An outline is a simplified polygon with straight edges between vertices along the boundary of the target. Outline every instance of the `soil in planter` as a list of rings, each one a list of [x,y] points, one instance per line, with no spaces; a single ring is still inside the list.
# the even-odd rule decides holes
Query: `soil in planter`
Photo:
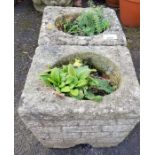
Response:
[[[79,99],[92,100],[98,102],[102,100],[102,96],[108,95],[117,89],[119,81],[115,82],[114,81],[112,77],[113,77],[113,72],[110,76],[105,72],[104,72],[99,69],[92,63],[91,58],[87,58],[82,60],[78,58],[74,60],[76,61],[74,62],[73,63],[73,58],[71,61],[59,62],[45,73],[41,75],[41,79],[53,89],[57,91],[56,92],[61,94],[62,93],[66,95],[66,96],[73,97]],[[116,79],[119,80],[119,79],[120,78]]]
[[[91,9],[87,11],[83,11],[82,13],[78,14],[69,15],[65,15],[61,17],[58,17],[55,23],[55,24],[58,29],[58,30],[63,31],[72,35],[87,36],[97,35],[98,34],[103,32],[109,28],[110,26],[110,24],[108,20],[104,18],[103,13],[103,12],[102,8],[98,7],[94,8],[91,8]]]

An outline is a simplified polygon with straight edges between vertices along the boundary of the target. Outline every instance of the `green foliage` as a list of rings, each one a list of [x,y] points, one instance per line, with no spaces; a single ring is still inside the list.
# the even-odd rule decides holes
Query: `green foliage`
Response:
[[[64,32],[67,32],[73,35],[90,36],[96,34],[98,34],[104,31],[108,28],[109,28],[110,24],[104,17],[103,14],[103,10],[99,7],[95,7],[97,8],[92,8],[88,11],[84,11],[74,20],[69,21],[64,19],[63,22],[63,28]]]
[[[96,93],[95,92],[101,92],[105,94],[108,94],[114,91],[114,86],[111,85],[109,81],[104,79],[100,79],[99,77],[94,77],[96,76],[92,75],[98,71],[96,69],[92,69],[88,66],[83,64],[82,63],[80,60],[76,59],[74,64],[63,65],[62,67],[55,67],[51,69],[40,75],[41,78],[45,83],[47,85],[54,88],[57,92],[62,93],[63,93],[68,96],[74,97],[78,99],[85,99],[92,100],[98,102],[102,100],[102,97]]]
[[[96,7],[96,6],[93,0],[88,0],[88,2],[87,2],[89,7]]]

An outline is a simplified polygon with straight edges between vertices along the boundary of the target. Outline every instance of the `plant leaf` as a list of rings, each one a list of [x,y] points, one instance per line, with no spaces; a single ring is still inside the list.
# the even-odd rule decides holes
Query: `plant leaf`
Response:
[[[72,64],[69,64],[68,67],[68,74],[72,76],[76,76],[76,71]]]
[[[65,83],[67,84],[71,84],[72,83],[76,84],[78,81],[77,77],[72,76],[68,75]]]
[[[79,90],[77,89],[73,89],[70,91],[70,95],[75,97],[78,96],[79,92]]]
[[[68,86],[64,86],[66,87],[61,88],[61,92],[70,92],[70,87]]]
[[[62,82],[59,86],[59,88],[63,88],[65,86],[65,82]]]
[[[51,68],[51,72],[50,77],[53,82],[54,85],[58,86],[59,85],[61,81],[60,74],[60,69],[56,67],[52,69]]]
[[[98,86],[99,85],[99,81],[97,79],[90,77],[89,78],[89,85],[92,86]]]
[[[75,88],[76,84],[72,83],[69,85],[70,89],[71,89]]]
[[[43,82],[44,80],[44,82],[47,86],[51,86],[52,85],[50,81],[49,80],[50,75],[48,74],[43,74],[45,75],[40,75],[40,78]]]
[[[88,77],[89,77],[89,76],[91,72],[91,70],[87,67],[89,66],[81,66],[83,67],[79,67],[76,69],[77,73],[77,77],[80,79],[84,79]]]
[[[77,87],[82,87],[86,85],[87,85],[88,81],[84,79],[80,79],[77,84]]]
[[[110,81],[98,79],[93,79],[93,82],[95,81],[96,83],[97,84],[93,83],[91,83],[92,88],[93,87],[96,87],[97,89],[102,90],[109,94],[110,92],[111,94],[114,90],[113,86],[110,85],[109,82]]]
[[[62,69],[63,73],[67,73],[68,71],[68,66],[67,65],[63,65]]]
[[[85,97],[86,98],[90,100],[97,101],[95,102],[100,102],[102,99],[102,97],[98,95],[95,95],[89,91],[85,91],[84,93]]]
[[[84,95],[83,90],[79,90],[79,96],[78,94],[77,99],[83,99],[84,97]]]
[[[60,74],[61,80],[61,82],[64,81],[62,82],[66,81],[66,80],[67,76],[66,78],[67,74],[68,73],[63,72],[63,70],[61,70]]]

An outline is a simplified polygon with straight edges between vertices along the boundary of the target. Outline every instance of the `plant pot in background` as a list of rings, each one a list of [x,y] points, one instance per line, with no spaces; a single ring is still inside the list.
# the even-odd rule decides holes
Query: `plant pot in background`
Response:
[[[119,0],[106,0],[106,2],[107,6],[112,7],[119,7]]]
[[[121,21],[124,26],[133,27],[139,27],[140,25],[140,0],[120,0],[120,17]]]

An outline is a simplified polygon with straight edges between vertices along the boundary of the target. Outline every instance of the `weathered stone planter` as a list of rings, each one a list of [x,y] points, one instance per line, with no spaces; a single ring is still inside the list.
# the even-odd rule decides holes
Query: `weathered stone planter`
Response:
[[[59,31],[57,27],[56,28],[56,23],[60,20],[62,16],[69,15],[73,15],[78,14],[83,11],[88,11],[89,9],[90,8],[85,8],[65,7],[50,7],[50,6],[45,8],[40,32],[38,44],[41,45],[49,44],[60,45],[80,45],[84,46],[89,45],[98,45],[121,45],[126,46],[126,38],[123,32],[119,21],[114,10],[109,8],[105,8],[103,9],[103,13],[105,17],[110,23],[111,26],[105,31],[104,32],[97,35],[91,36],[77,36],[71,35],[62,31]]]
[[[126,47],[118,46],[57,46],[45,45],[37,48],[31,67],[28,74],[24,89],[22,94],[18,111],[21,118],[27,126],[44,146],[51,148],[66,148],[81,144],[88,143],[95,147],[106,147],[115,146],[125,139],[125,138],[139,121],[139,86],[129,51]],[[53,65],[61,62],[62,63],[68,59],[72,59],[78,56],[85,58],[89,58],[95,66],[100,67],[114,77],[116,77],[115,80],[119,84],[119,88],[111,94],[103,97],[103,101],[99,103],[87,100],[78,100],[68,97],[61,98],[54,93],[51,88],[47,88],[39,79],[39,74],[46,69],[48,64]]]
[[[47,6],[72,6],[73,2],[73,0],[32,0],[35,8],[37,11],[43,12],[44,8]]]

